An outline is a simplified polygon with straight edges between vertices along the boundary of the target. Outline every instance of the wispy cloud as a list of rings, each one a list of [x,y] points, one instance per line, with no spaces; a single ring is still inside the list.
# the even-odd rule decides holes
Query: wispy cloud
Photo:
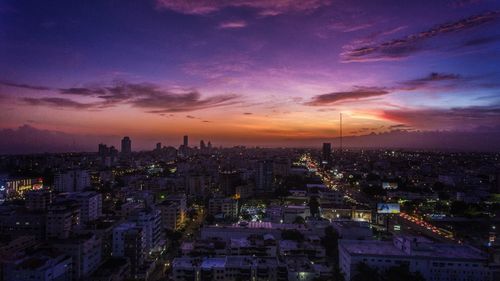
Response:
[[[445,82],[450,82],[455,83],[466,80],[461,76],[457,74],[447,73],[442,73],[432,72],[428,76],[421,78],[405,81],[400,84],[404,90],[412,90],[419,89],[427,87],[432,84],[440,83]]]
[[[350,91],[334,92],[315,96],[312,100],[306,103],[306,105],[314,106],[318,106],[333,105],[343,101],[356,100],[385,95],[389,93],[389,91],[383,88],[371,87],[356,87],[355,89]]]
[[[490,106],[478,106],[446,108],[413,109],[409,108],[401,110],[388,110],[380,112],[380,117],[386,120],[399,123],[418,128],[447,130],[445,129],[466,130],[475,129],[487,127],[492,128],[497,128],[500,123],[500,105],[492,105]]]
[[[26,84],[22,83],[18,83],[7,81],[0,81],[0,86],[6,86],[11,87],[22,88],[32,90],[37,90],[44,91],[51,90],[51,88],[49,87],[33,85]]]
[[[237,20],[233,21],[229,21],[221,22],[218,27],[220,29],[238,29],[243,28],[247,26],[247,22],[243,20]]]
[[[428,30],[413,34],[407,36],[399,39],[366,45],[351,44],[344,47],[345,51],[341,53],[341,60],[344,62],[360,62],[402,59],[428,48],[422,44],[427,40],[446,34],[458,32],[480,26],[498,19],[500,15],[500,11],[492,11],[473,16],[453,22],[435,26]]]
[[[159,9],[166,9],[185,14],[200,15],[205,15],[213,13],[229,7],[239,7],[255,9],[261,16],[273,16],[286,13],[308,12],[330,4],[332,2],[328,0],[256,0],[216,0],[208,1],[186,0],[156,0],[156,7]]]

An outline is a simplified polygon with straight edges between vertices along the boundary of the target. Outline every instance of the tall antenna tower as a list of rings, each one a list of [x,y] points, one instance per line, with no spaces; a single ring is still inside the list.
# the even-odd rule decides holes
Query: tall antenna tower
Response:
[[[343,138],[342,131],[342,113],[340,113],[340,152],[342,152],[343,147],[342,147],[343,145],[342,140],[343,142],[342,136]]]

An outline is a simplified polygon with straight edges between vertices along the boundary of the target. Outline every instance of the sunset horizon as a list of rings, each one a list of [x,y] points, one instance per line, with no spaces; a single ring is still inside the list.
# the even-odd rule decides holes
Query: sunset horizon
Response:
[[[342,112],[346,146],[364,145],[368,136],[375,147],[419,147],[411,140],[417,138],[422,142],[421,148],[445,147],[464,149],[456,135],[466,136],[470,145],[497,152],[500,135],[499,65],[500,29],[500,4],[495,1],[427,1],[401,4],[397,1],[386,1],[381,5],[366,1],[185,1],[139,1],[72,3],[56,1],[49,4],[2,1],[0,7],[0,112],[3,153],[17,153],[16,142],[30,143],[30,132],[39,142],[60,143],[60,147],[73,147],[77,150],[95,151],[99,142],[117,142],[126,134],[134,138],[136,150],[148,149],[157,142],[178,146],[180,138],[187,133],[197,140],[211,140],[218,145],[279,146],[316,146],[339,137],[339,116]],[[57,151],[46,146],[37,145],[36,150]],[[387,141],[387,135],[398,135],[399,140]],[[485,145],[484,132],[489,136]]]

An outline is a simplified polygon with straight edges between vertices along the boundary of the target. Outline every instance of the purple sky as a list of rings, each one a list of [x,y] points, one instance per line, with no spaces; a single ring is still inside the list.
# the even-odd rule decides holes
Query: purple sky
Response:
[[[339,112],[343,114],[345,136],[378,135],[379,143],[371,137],[362,137],[383,146],[404,146],[398,138],[387,138],[391,131],[399,131],[409,140],[417,138],[422,147],[442,147],[435,141],[436,133],[451,139],[467,138],[467,142],[445,142],[445,146],[495,149],[496,138],[486,139],[481,134],[500,135],[500,1],[352,1],[302,0],[152,1],[0,1],[0,129],[3,134],[0,152],[65,151],[72,149],[95,150],[99,141],[117,144],[123,135],[131,135],[135,149],[151,148],[158,141],[177,146],[183,134],[189,134],[194,142],[203,139],[224,145],[238,144],[280,146],[304,145],[313,146],[338,136]],[[355,140],[352,144],[368,145]]]

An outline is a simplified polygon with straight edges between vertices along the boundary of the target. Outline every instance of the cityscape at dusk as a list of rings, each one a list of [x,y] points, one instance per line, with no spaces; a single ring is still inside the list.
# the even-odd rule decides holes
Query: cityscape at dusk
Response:
[[[0,281],[500,281],[500,0],[19,0],[0,0]]]

